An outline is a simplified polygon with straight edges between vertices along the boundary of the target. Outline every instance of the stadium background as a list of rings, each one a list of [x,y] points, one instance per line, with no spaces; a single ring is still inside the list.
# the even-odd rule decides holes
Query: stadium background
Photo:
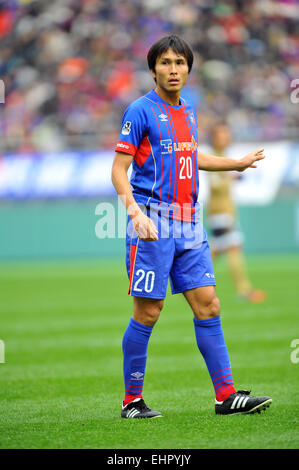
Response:
[[[75,442],[65,436],[70,434],[65,430],[57,437],[47,420],[33,431],[29,425],[38,421],[41,411],[37,397],[49,390],[53,404],[48,406],[55,415],[54,399],[62,393],[67,404],[67,389],[83,394],[79,384],[90,360],[94,366],[88,380],[90,393],[104,395],[108,383],[118,405],[122,391],[119,344],[131,307],[126,295],[127,282],[124,267],[124,241],[122,237],[100,239],[97,235],[97,224],[103,215],[101,202],[112,204],[117,219],[119,207],[109,178],[114,147],[118,138],[122,113],[130,102],[149,90],[153,85],[145,60],[149,45],[162,36],[174,31],[190,43],[195,53],[195,64],[184,93],[199,108],[199,137],[202,149],[209,149],[209,132],[216,118],[226,118],[233,135],[232,156],[240,156],[255,148],[264,147],[267,158],[254,173],[247,173],[236,185],[235,193],[251,276],[260,287],[268,289],[270,297],[265,308],[242,306],[248,327],[254,332],[256,319],[264,315],[263,332],[257,341],[258,348],[263,351],[266,337],[272,357],[268,380],[274,383],[273,371],[281,366],[280,375],[292,384],[296,367],[289,359],[291,339],[298,337],[296,302],[296,283],[298,279],[299,217],[299,95],[299,3],[295,0],[268,1],[146,0],[116,1],[83,0],[21,1],[14,0],[0,3],[0,76],[6,92],[1,102],[0,217],[0,268],[2,303],[0,339],[4,340],[6,360],[0,370],[5,385],[1,393],[6,411],[2,417],[3,429],[8,429],[0,440],[0,447],[76,446],[125,447],[129,445],[119,434],[109,435],[109,423],[119,411],[116,404],[107,410],[107,426],[98,446],[95,435],[89,439],[81,434]],[[236,330],[236,316],[241,306],[236,303],[232,287],[227,279],[225,265],[220,263],[216,270],[227,316],[227,329],[240,336],[240,343],[232,341],[232,355],[237,366],[253,349],[242,326]],[[165,441],[163,432],[155,447],[197,447],[190,434],[187,441]],[[276,325],[282,312],[290,321],[272,334],[267,328],[271,317]],[[204,207],[207,191],[205,175],[201,174],[201,198]],[[78,367],[65,387],[61,381],[76,363]],[[187,331],[183,344],[193,344],[192,331]],[[264,441],[249,440],[249,446],[262,446]],[[161,320],[161,342],[168,323]],[[260,351],[256,360],[262,369],[263,358]],[[20,433],[20,424],[28,423],[28,429]],[[169,308],[179,308],[170,297]],[[211,433],[212,444],[201,442],[202,446],[216,445]],[[294,446],[293,432],[287,442]],[[108,372],[101,376],[104,361]],[[102,344],[103,332],[110,340]],[[161,346],[158,335],[154,347]],[[119,323],[113,328],[113,315]],[[22,396],[22,390],[25,403],[17,402]],[[70,333],[77,322],[73,338]],[[63,367],[63,356],[69,358]],[[141,446],[132,439],[132,446]],[[22,385],[16,392],[16,382]]]

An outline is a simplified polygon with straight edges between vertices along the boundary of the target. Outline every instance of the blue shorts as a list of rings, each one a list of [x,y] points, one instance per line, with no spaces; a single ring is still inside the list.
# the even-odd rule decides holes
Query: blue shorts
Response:
[[[132,222],[128,218],[128,223],[131,227],[127,227],[126,250],[126,264],[129,281],[129,294],[136,297],[143,297],[157,299],[165,299],[169,278],[172,294],[180,293],[197,287],[215,285],[215,278],[208,240],[206,233],[200,222],[184,222],[167,218],[158,214],[154,221],[159,233],[159,239],[155,241],[144,241],[139,239],[132,228]]]

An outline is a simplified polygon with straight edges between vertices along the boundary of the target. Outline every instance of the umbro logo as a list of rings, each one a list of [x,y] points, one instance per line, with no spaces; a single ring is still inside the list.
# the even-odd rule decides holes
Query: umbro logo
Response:
[[[162,115],[161,113],[158,117],[160,118],[161,122],[168,122],[168,116],[162,113]]]
[[[135,377],[137,380],[141,378],[141,376],[142,378],[144,374],[140,372],[134,372],[136,373],[131,373],[131,376]]]
[[[205,277],[206,276],[209,278],[215,278],[215,275],[212,273],[205,273]]]

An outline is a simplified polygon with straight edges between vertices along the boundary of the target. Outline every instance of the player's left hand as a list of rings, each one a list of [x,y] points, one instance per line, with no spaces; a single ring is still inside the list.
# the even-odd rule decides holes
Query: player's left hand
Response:
[[[237,169],[237,171],[241,172],[248,168],[257,168],[257,165],[254,163],[265,158],[264,152],[264,148],[261,149],[255,150],[244,157],[238,161],[239,165]]]

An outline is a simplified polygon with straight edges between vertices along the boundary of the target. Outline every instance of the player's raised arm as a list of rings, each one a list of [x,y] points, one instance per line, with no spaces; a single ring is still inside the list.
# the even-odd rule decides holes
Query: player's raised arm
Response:
[[[198,167],[200,170],[213,171],[239,171],[241,172],[248,168],[256,168],[255,162],[256,162],[265,158],[263,147],[262,149],[255,150],[244,157],[238,160],[227,158],[214,156],[198,152]]]
[[[124,204],[132,221],[134,229],[140,239],[147,241],[153,241],[158,240],[157,232],[158,232],[152,220],[143,213],[136,202],[134,198],[129,180],[127,174],[127,172],[133,160],[132,156],[128,154],[116,151],[113,163],[111,176],[112,178],[112,182],[118,195]]]

